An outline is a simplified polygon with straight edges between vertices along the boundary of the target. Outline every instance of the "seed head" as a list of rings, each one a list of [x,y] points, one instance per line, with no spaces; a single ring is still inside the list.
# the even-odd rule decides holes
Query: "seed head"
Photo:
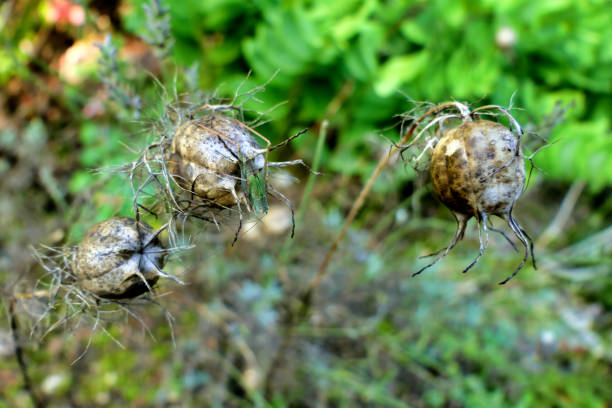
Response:
[[[165,250],[158,236],[159,232],[154,231],[148,224],[125,217],[114,217],[96,224],[87,231],[82,241],[77,245],[72,270],[77,281],[83,288],[92,292],[99,297],[111,299],[121,299],[132,298],[149,291],[159,278],[165,261]]]

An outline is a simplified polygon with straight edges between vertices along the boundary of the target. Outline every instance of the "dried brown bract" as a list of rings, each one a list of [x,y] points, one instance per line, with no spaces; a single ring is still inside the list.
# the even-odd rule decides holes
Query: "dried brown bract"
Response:
[[[495,105],[486,106],[470,111],[467,106],[456,102],[451,102],[434,107],[412,125],[423,127],[413,141],[403,148],[410,148],[426,130],[437,124],[439,128],[438,134],[441,139],[432,139],[429,146],[433,148],[430,171],[436,195],[451,210],[457,221],[457,230],[453,239],[447,247],[431,255],[437,257],[434,261],[417,271],[415,275],[432,266],[448,253],[463,237],[468,222],[473,216],[478,221],[480,249],[478,256],[462,272],[466,272],[476,264],[488,246],[488,229],[496,230],[487,225],[488,218],[494,214],[504,220],[525,248],[523,260],[513,273],[500,283],[504,284],[521,270],[531,252],[534,268],[536,267],[532,240],[512,215],[514,205],[522,193],[525,183],[524,157],[521,152],[520,141],[523,132],[519,124],[506,109]],[[509,119],[512,130],[497,122],[481,119],[482,115],[496,116],[501,114]],[[447,119],[461,122],[454,127],[444,128],[443,124]],[[430,120],[423,126],[424,119]]]

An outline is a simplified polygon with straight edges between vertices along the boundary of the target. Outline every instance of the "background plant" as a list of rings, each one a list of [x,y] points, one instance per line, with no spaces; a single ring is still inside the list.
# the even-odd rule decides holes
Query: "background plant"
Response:
[[[52,333],[39,342],[26,342],[32,380],[50,405],[216,406],[314,406],[604,406],[610,399],[610,292],[611,146],[610,137],[611,79],[610,11],[607,2],[558,2],[378,1],[282,1],[81,2],[62,14],[67,2],[13,0],[0,5],[0,151],[2,227],[0,262],[3,298],[30,286],[43,274],[27,249],[30,244],[60,245],[77,242],[89,225],[113,215],[132,215],[130,192],[124,177],[108,170],[135,159],[140,149],[153,139],[152,126],[165,113],[168,95],[188,93],[195,101],[209,91],[229,98],[251,70],[246,86],[258,86],[280,70],[260,99],[247,107],[263,111],[285,100],[262,130],[275,143],[307,126],[311,135],[295,140],[277,159],[312,158],[320,123],[329,120],[321,171],[289,254],[276,261],[287,232],[277,235],[267,218],[233,248],[227,248],[232,232],[193,231],[200,248],[172,266],[189,284],[161,298],[174,315],[177,345],[174,350],[163,311],[146,307],[143,315],[157,341],[147,338],[141,325],[129,319],[109,325],[109,333],[123,342],[123,350],[105,333],[94,336],[86,356],[70,367],[90,340],[91,325]],[[455,226],[451,216],[436,202],[424,177],[407,166],[393,164],[381,176],[368,203],[347,236],[313,302],[313,314],[296,328],[286,360],[275,375],[271,395],[264,395],[267,370],[280,342],[286,309],[309,282],[361,184],[390,145],[381,135],[398,140],[399,114],[412,108],[410,100],[439,102],[450,99],[507,106],[515,91],[513,114],[530,130],[558,142],[535,157],[541,170],[520,202],[521,223],[534,232],[542,256],[542,271],[527,270],[505,290],[499,290],[489,270],[512,269],[517,257],[501,240],[471,274],[460,277],[456,265],[466,264],[477,245],[472,233],[444,263],[417,280],[409,277],[417,268],[414,259],[442,245]],[[4,327],[2,333],[1,387],[6,406],[28,406]],[[97,43],[115,48],[116,69],[104,70]],[[121,104],[112,86],[132,97],[139,96],[139,104]],[[285,192],[299,205],[301,184],[293,184]],[[305,181],[307,173],[297,169],[292,174]]]

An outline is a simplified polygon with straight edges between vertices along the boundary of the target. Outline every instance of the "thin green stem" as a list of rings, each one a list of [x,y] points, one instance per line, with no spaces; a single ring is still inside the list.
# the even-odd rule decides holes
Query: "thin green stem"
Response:
[[[321,124],[317,141],[315,153],[312,166],[312,171],[308,179],[303,193],[301,202],[295,218],[295,222],[299,227],[304,216],[310,200],[316,179],[316,174],[319,170],[322,154],[327,132],[328,121],[324,120]],[[285,241],[278,259],[279,266],[285,266],[289,258],[291,249],[294,240],[288,237]]]

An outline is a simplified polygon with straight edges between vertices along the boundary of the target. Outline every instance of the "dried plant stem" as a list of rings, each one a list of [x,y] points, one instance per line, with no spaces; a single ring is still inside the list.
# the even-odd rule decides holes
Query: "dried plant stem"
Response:
[[[559,236],[572,215],[572,212],[586,185],[586,181],[580,180],[574,182],[571,186],[563,200],[561,205],[556,215],[551,223],[545,230],[537,241],[536,246],[540,248],[545,247],[551,242]]]
[[[354,90],[354,82],[348,79],[343,85],[339,92],[336,95],[330,102],[326,108],[323,118],[326,120],[334,117],[341,108],[346,101],[352,94]]]
[[[52,292],[49,290],[36,290],[32,292],[18,293],[17,293],[13,295],[13,299],[17,300],[18,299],[42,298],[51,296]]]
[[[361,191],[354,203],[345,221],[328,250],[325,257],[318,270],[315,276],[311,281],[307,290],[308,292],[312,292],[317,288],[324,276],[332,257],[333,256],[350,225],[361,208],[375,181],[389,161],[390,159],[399,149],[398,147],[392,147],[389,153],[382,158],[379,162],[378,165]],[[402,144],[406,142],[405,138],[399,143]]]
[[[23,380],[23,388],[29,395],[32,400],[34,406],[38,408],[43,408],[47,406],[46,402],[37,395],[35,391],[30,377],[28,371],[27,361],[25,357],[25,352],[18,334],[18,322],[15,310],[16,300],[15,296],[10,298],[8,308],[11,332],[14,345],[15,354]]]
[[[301,320],[307,315],[311,305],[312,295],[318,286],[324,275],[334,253],[345,234],[349,226],[363,204],[374,182],[391,157],[401,148],[398,146],[394,146],[389,153],[382,158],[374,172],[362,190],[354,204],[341,229],[336,236],[325,257],[317,273],[310,283],[302,298],[301,304],[295,309],[288,310],[287,324],[283,325],[283,331],[281,337],[281,343],[275,357],[270,365],[265,383],[264,394],[267,399],[271,398],[273,391],[273,381],[275,374],[288,350],[292,339],[294,330]],[[400,141],[399,146],[407,142],[412,132],[408,132],[404,138]]]
[[[317,288],[324,277],[333,256],[350,225],[363,205],[374,183],[393,155],[399,151],[404,150],[411,146],[416,140],[412,141],[409,145],[405,145],[412,137],[414,131],[423,119],[444,109],[454,107],[464,115],[469,112],[464,105],[454,102],[449,102],[433,107],[415,120],[401,140],[390,149],[389,153],[381,158],[376,168],[361,191],[354,203],[345,221],[340,230],[335,237],[324,258],[316,274],[310,283],[303,297],[305,310],[302,312],[306,313],[310,303],[312,295]]]
[[[381,158],[377,166],[355,201],[345,221],[328,250],[322,263],[303,295],[298,300],[288,304],[281,335],[281,343],[268,369],[264,383],[264,398],[269,399],[273,396],[274,380],[276,372],[281,366],[290,347],[295,329],[308,314],[312,305],[313,295],[324,277],[332,257],[353,220],[361,208],[374,183],[393,155],[412,146],[417,141],[418,136],[408,144],[405,144],[411,140],[415,130],[422,121],[428,117],[446,109],[453,108],[460,112],[462,116],[469,114],[469,110],[465,105],[455,102],[448,102],[433,107],[413,121],[406,133],[398,143],[393,145],[389,152]],[[349,95],[352,88],[349,83],[342,93]]]

